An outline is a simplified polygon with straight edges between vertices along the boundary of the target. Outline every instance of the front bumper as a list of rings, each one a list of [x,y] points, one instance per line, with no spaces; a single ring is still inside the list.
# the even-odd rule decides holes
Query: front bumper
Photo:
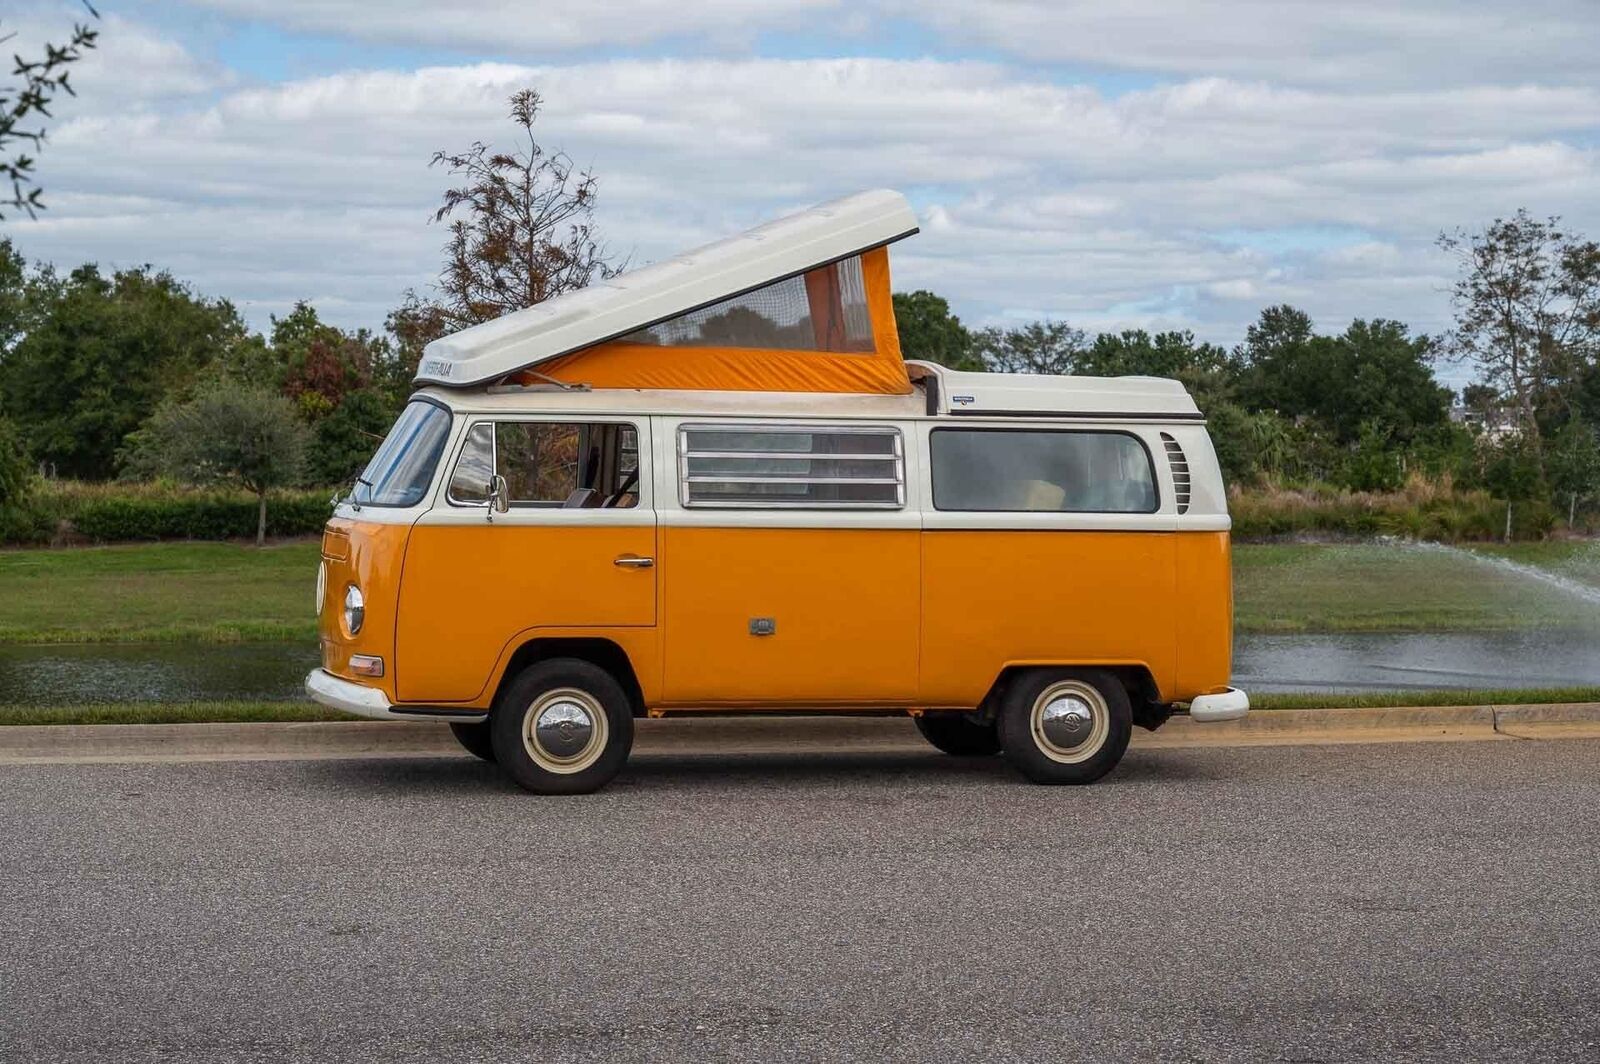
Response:
[[[1213,722],[1240,719],[1246,716],[1249,710],[1249,700],[1247,694],[1241,690],[1229,687],[1222,692],[1198,696],[1189,703],[1189,716],[1197,722]]]
[[[392,706],[383,693],[377,689],[337,677],[320,668],[310,671],[305,682],[306,693],[315,701],[331,708],[373,719],[404,719],[392,712]]]
[[[391,704],[382,692],[374,688],[337,677],[321,668],[310,671],[305,682],[306,693],[315,701],[328,707],[371,719],[390,720],[448,719],[454,721],[471,723],[486,720],[488,715],[484,712],[435,710],[431,712],[427,707],[397,707]]]

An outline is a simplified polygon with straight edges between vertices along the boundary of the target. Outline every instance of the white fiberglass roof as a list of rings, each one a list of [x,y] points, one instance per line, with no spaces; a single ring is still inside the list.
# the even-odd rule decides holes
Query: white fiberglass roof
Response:
[[[420,393],[447,403],[454,409],[496,413],[633,414],[702,415],[748,418],[858,418],[903,420],[933,417],[1006,419],[1021,424],[1028,420],[1157,421],[1199,421],[1202,415],[1179,381],[1145,377],[1104,378],[955,372],[926,362],[908,362],[917,390],[907,395],[733,391],[682,391],[638,389],[566,390],[549,385],[460,390],[431,388]]]
[[[1064,376],[955,371],[929,362],[906,361],[912,381],[919,383],[927,396],[927,413],[978,416],[986,414],[1089,417],[1096,416],[1199,420],[1202,414],[1181,382],[1163,378],[1136,376],[1110,377]]]
[[[891,190],[875,190],[832,201],[667,260],[602,281],[434,341],[424,351],[415,381],[460,387],[484,383],[770,283],[915,233],[918,221],[903,195]]]

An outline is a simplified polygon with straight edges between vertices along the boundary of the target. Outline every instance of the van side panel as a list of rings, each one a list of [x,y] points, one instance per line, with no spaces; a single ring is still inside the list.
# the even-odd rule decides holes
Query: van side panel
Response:
[[[919,594],[919,531],[914,528],[766,528],[753,524],[731,527],[662,526],[666,703],[687,707],[731,703],[745,705],[912,704],[917,685]],[[752,622],[771,620],[772,634],[752,634]]]
[[[494,693],[488,684],[515,643],[540,634],[611,636],[615,630],[653,630],[656,614],[654,571],[616,567],[613,560],[621,555],[654,556],[656,529],[650,524],[608,526],[516,524],[524,516],[513,513],[490,525],[479,512],[456,517],[455,523],[430,524],[427,517],[414,527],[406,554],[396,646],[398,695],[404,703],[480,702]],[[635,663],[642,684],[647,683],[646,669]]]
[[[1198,695],[1222,690],[1230,681],[1233,622],[1230,533],[1220,532],[1184,532],[1176,535],[1177,575],[1177,673],[1174,689],[1166,694],[1171,701],[1186,701]]]
[[[923,641],[920,700],[927,707],[976,707],[1005,666],[1030,663],[1135,664],[1146,666],[1163,694],[1171,689],[1175,678],[1175,537],[1172,533],[1056,530],[930,530],[923,534]]]

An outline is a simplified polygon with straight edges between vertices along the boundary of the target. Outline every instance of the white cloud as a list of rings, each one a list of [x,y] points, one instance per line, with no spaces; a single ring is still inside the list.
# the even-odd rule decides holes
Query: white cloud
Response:
[[[1031,60],[1182,75],[1220,74],[1310,84],[1378,86],[1547,83],[1563,79],[1591,84],[1600,79],[1593,59],[1600,46],[1600,26],[1593,0],[1527,0],[1513,5],[1500,0],[1341,0],[1337,3],[1257,0],[987,0],[981,3],[885,0],[883,6],[942,28],[950,38],[980,42]]]
[[[187,0],[193,6],[239,17],[269,21],[297,30],[390,43],[549,53],[573,48],[633,46],[666,38],[708,39],[729,47],[747,44],[756,30],[802,26],[820,14],[838,21],[843,6],[839,0],[613,0],[541,0],[537,5],[520,0],[458,0],[446,8],[419,0],[251,0]]]
[[[124,65],[84,71],[81,105],[63,111],[48,161],[48,212],[39,222],[9,228],[28,253],[62,261],[156,262],[246,306],[255,318],[309,296],[343,323],[377,325],[404,288],[429,281],[444,233],[424,223],[447,179],[425,165],[432,150],[506,136],[505,96],[533,84],[547,99],[538,135],[601,175],[600,223],[612,246],[644,262],[819,199],[881,184],[905,189],[917,202],[926,226],[896,257],[897,284],[935,288],[977,323],[1061,314],[1088,328],[1191,326],[1204,337],[1231,343],[1262,304],[1296,301],[1333,328],[1355,316],[1398,318],[1433,331],[1443,321],[1449,265],[1431,246],[1440,228],[1478,224],[1524,205],[1600,233],[1600,85],[1479,84],[1394,90],[1198,77],[1116,95],[992,63],[920,59],[670,59],[353,71],[271,85],[227,86],[227,76],[154,35]],[[128,88],[149,64],[139,54],[191,79],[192,88],[139,93]]]
[[[893,19],[925,24],[941,33],[951,52],[977,43],[1034,62],[1148,72],[1179,77],[1217,75],[1303,84],[1390,86],[1548,83],[1559,80],[1595,84],[1600,28],[1592,0],[1526,0],[1513,6],[1501,0],[1343,0],[1337,3],[1272,0],[877,0],[611,0],[546,0],[535,6],[516,0],[458,0],[446,10],[422,0],[185,0],[194,7],[314,33],[430,48],[444,46],[506,54],[548,55],[575,48],[626,48],[666,40],[715,49],[749,48],[761,32],[795,30],[848,47],[872,42],[873,31],[894,34]]]

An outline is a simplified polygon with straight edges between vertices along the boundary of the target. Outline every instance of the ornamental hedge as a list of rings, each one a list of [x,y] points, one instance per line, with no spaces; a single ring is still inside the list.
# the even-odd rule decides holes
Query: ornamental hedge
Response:
[[[66,481],[43,481],[19,501],[0,507],[0,545],[59,545],[169,539],[217,540],[255,537],[258,504],[254,495],[242,491],[219,489],[188,489],[165,484],[90,484]],[[267,502],[267,535],[277,538],[318,535],[331,512],[332,488],[271,492]]]

